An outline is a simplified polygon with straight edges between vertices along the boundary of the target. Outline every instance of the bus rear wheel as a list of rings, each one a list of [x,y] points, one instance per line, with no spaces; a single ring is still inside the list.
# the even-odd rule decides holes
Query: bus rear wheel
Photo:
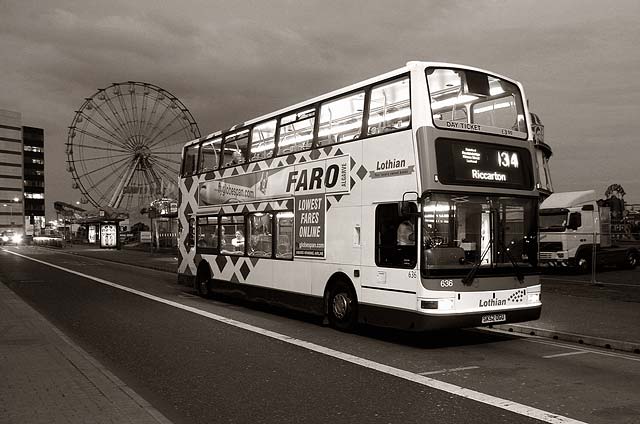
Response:
[[[208,298],[211,296],[210,276],[208,272],[199,270],[197,274],[196,281],[196,289],[198,293],[201,297]]]
[[[625,268],[628,269],[635,269],[640,259],[640,254],[636,252],[632,251],[628,252],[627,253],[625,263]]]
[[[357,324],[358,314],[358,307],[356,295],[352,287],[341,280],[330,289],[328,297],[328,319],[331,326],[342,331],[350,331],[354,330]]]

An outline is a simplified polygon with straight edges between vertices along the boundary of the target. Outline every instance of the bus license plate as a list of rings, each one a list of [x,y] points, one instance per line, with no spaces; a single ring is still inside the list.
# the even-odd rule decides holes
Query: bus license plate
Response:
[[[506,314],[491,314],[489,315],[485,315],[481,317],[481,323],[483,324],[487,324],[501,322],[506,321]]]

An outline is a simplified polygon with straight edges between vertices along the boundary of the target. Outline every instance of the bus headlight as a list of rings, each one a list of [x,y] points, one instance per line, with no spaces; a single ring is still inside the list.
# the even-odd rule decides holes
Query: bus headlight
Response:
[[[538,292],[536,293],[529,293],[528,296],[528,303],[539,303],[540,301],[540,293]]]
[[[452,299],[439,299],[438,302],[438,309],[441,310],[452,310],[454,306],[454,300]]]
[[[2,236],[2,241],[5,242],[5,243],[9,241],[9,237],[5,235]]]

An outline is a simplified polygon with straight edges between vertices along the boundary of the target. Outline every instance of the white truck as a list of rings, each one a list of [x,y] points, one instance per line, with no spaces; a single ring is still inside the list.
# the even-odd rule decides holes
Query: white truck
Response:
[[[539,261],[540,265],[573,267],[578,272],[587,272],[591,270],[593,257],[593,247],[595,246],[596,266],[613,265],[631,269],[635,268],[640,260],[640,242],[611,240],[611,217],[610,208],[598,205],[594,190],[585,191],[554,193],[544,200],[540,207],[540,216],[539,229],[540,233],[539,254]]]

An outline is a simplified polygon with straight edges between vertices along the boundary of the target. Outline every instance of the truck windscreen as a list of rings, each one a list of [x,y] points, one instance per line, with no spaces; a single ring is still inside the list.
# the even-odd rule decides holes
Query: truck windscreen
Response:
[[[561,232],[565,230],[566,228],[568,216],[566,212],[565,213],[561,213],[545,214],[542,210],[540,213],[540,231],[554,231]]]

